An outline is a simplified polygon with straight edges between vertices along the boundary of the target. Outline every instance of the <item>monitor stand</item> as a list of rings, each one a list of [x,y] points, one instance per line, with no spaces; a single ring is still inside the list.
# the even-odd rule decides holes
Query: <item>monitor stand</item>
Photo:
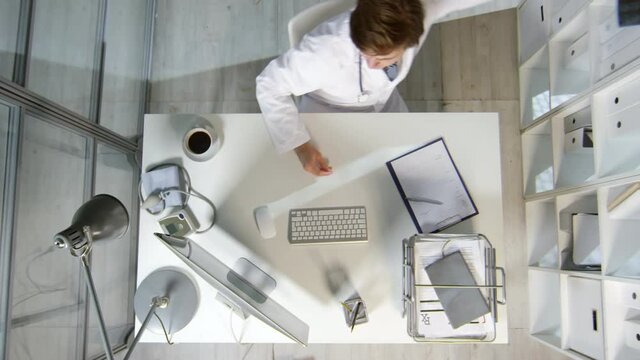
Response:
[[[234,265],[231,271],[227,273],[226,278],[232,284],[241,292],[246,295],[254,301],[260,304],[264,303],[267,299],[269,294],[275,289],[277,284],[275,279],[274,279],[254,264],[245,258],[239,258]],[[238,315],[245,320],[249,315],[219,292],[217,293],[216,299],[232,309]]]

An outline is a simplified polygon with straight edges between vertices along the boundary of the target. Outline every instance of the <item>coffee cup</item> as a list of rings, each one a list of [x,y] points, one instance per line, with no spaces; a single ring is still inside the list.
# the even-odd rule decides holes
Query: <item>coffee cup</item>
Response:
[[[218,136],[211,125],[205,125],[192,128],[185,135],[183,141],[183,149],[186,155],[191,159],[195,161],[201,162],[209,160],[216,154],[220,147],[220,141]]]

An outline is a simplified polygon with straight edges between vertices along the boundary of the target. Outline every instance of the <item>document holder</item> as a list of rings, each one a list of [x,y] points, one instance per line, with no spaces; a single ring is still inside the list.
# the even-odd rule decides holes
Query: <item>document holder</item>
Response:
[[[496,324],[498,320],[498,305],[506,305],[505,274],[504,268],[495,266],[495,250],[487,238],[480,234],[455,235],[451,234],[417,234],[403,241],[403,316],[407,316],[407,333],[417,342],[448,343],[493,342],[496,337]],[[435,290],[437,288],[478,288],[491,312],[471,322],[454,329],[444,312]],[[457,251],[461,252],[475,279],[476,285],[432,284],[425,270],[425,267]],[[499,283],[497,273],[502,275]],[[501,293],[498,298],[498,289]]]
[[[409,214],[416,228],[418,233],[436,233],[478,214],[477,208],[447,147],[443,138],[440,138],[387,162],[386,165]]]

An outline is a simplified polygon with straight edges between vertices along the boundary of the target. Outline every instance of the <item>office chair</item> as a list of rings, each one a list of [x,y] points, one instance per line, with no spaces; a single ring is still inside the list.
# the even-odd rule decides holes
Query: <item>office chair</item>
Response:
[[[321,23],[349,9],[355,5],[356,0],[329,0],[314,5],[295,15],[288,23],[288,28],[290,47],[295,47],[300,41],[302,37]]]

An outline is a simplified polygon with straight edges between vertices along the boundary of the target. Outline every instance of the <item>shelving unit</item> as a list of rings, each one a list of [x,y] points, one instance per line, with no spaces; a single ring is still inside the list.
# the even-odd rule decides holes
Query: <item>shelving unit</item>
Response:
[[[618,27],[616,0],[526,0],[519,8],[521,119],[525,208],[528,246],[530,318],[530,333],[533,338],[575,359],[640,359],[640,189],[610,211],[611,204],[636,183],[640,182],[640,27]]]

